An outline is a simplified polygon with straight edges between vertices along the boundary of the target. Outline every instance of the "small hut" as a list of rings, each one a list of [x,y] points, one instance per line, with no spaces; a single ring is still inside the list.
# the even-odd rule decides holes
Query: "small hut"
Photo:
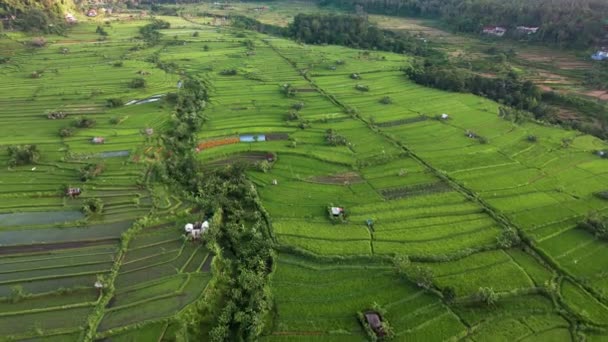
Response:
[[[273,179],[272,181],[272,185],[278,185],[278,183],[277,179]]]
[[[99,14],[98,13],[96,9],[89,9],[87,13],[87,16],[90,17],[95,17]]]
[[[105,143],[105,138],[101,137],[96,137],[92,138],[91,142],[94,144],[101,144]]]
[[[344,213],[344,209],[340,207],[331,207],[330,210],[332,216],[337,217],[338,217]]]
[[[154,129],[152,128],[146,128],[145,130],[145,134],[149,136],[153,135],[154,133]]]
[[[82,192],[80,188],[73,188],[71,187],[66,190],[66,196],[68,196],[72,198],[77,197],[82,193],[80,192]]]
[[[443,120],[445,120],[449,119],[449,115],[445,113],[441,114],[440,118]]]
[[[385,332],[382,325],[382,320],[379,313],[372,311],[368,311],[364,313],[365,320],[366,318],[367,323],[377,336],[381,337],[385,335]]]

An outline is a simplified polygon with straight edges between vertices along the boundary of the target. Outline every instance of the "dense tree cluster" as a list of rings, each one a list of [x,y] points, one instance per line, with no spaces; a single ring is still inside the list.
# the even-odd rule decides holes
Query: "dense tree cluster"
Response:
[[[40,155],[36,145],[13,145],[7,147],[8,157],[8,162],[9,166],[14,166],[32,164],[37,162]]]
[[[517,109],[530,111],[534,113],[538,119],[547,115],[548,108],[541,101],[542,91],[530,81],[522,81],[515,74],[511,74],[506,77],[490,78],[479,75],[467,70],[459,68],[449,64],[435,64],[427,62],[423,63],[416,63],[410,67],[406,68],[405,72],[410,79],[419,84],[444,90],[459,92],[468,92],[489,98],[498,102]]]
[[[162,29],[166,29],[170,28],[170,23],[162,20],[155,19],[152,23],[146,25],[140,28],[139,32],[143,40],[145,40],[148,44],[153,45],[159,42],[161,35],[158,30]]]
[[[608,240],[608,216],[603,216],[597,213],[591,213],[585,220],[579,224],[579,227],[588,231],[593,234],[598,238],[604,240]]]
[[[298,14],[288,28],[288,33],[290,37],[308,44],[330,44],[341,45],[363,49],[372,49],[426,56],[430,51],[424,42],[412,36],[382,29],[372,24],[364,16],[357,16],[333,14],[324,15],[318,14]]]
[[[524,37],[534,40],[561,45],[587,46],[604,38],[606,21],[608,17],[608,2],[601,0],[513,0],[509,1],[495,0],[472,0],[468,1],[452,0],[319,0],[320,5],[331,5],[360,11],[364,10],[371,13],[406,16],[417,16],[439,18],[442,23],[455,30],[466,32],[480,32],[485,25],[499,25],[509,29],[507,35],[517,35],[516,26],[540,26],[538,33]]]

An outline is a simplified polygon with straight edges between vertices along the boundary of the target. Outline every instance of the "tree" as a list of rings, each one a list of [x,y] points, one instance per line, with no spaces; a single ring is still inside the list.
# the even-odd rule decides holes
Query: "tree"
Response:
[[[12,167],[22,165],[33,164],[37,162],[40,156],[39,152],[36,145],[13,145],[7,147],[8,157],[8,164]]]
[[[72,136],[74,132],[74,129],[71,127],[64,127],[59,130],[59,136],[63,138]]]
[[[139,88],[145,88],[146,86],[146,82],[144,78],[139,77],[131,80],[130,84],[129,82],[129,87],[132,88],[136,89]]]
[[[447,286],[441,290],[442,295],[444,299],[447,303],[451,303],[456,297],[456,293],[454,288],[450,286]]]
[[[89,215],[100,214],[103,210],[104,204],[102,200],[98,198],[89,198],[85,200],[81,209],[84,214]]]
[[[17,303],[24,299],[27,295],[24,289],[21,285],[12,285],[11,288],[10,301],[13,303]]]
[[[478,291],[475,295],[475,300],[480,303],[484,304],[488,306],[494,306],[498,299],[498,296],[491,287],[480,287]]]
[[[499,236],[497,238],[497,243],[500,248],[507,249],[518,245],[522,241],[521,240],[519,236],[515,230],[511,228],[510,228],[503,230]]]

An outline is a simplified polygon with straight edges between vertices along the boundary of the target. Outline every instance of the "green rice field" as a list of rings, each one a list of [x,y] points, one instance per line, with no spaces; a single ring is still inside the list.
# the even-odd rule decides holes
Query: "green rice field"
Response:
[[[591,152],[608,148],[607,142],[578,132],[533,122],[516,125],[497,116],[499,104],[473,95],[446,92],[415,85],[399,69],[412,63],[412,56],[331,46],[312,46],[219,24],[208,17],[166,17],[172,28],[161,30],[161,43],[148,48],[136,37],[147,20],[115,20],[107,27],[108,39],[99,42],[94,28],[101,23],[84,19],[63,36],[50,36],[45,48],[33,49],[22,44],[33,37],[10,31],[0,38],[0,56],[10,57],[10,62],[0,65],[0,92],[0,244],[0,337],[17,341],[175,341],[190,311],[213,299],[216,275],[209,246],[183,239],[182,224],[200,216],[185,195],[151,176],[157,159],[161,133],[169,127],[173,108],[164,95],[176,91],[180,73],[161,70],[151,57],[203,79],[211,96],[204,113],[209,118],[196,137],[201,143],[195,157],[209,169],[241,161],[250,163],[247,173],[269,218],[275,258],[270,279],[272,306],[260,341],[357,341],[369,339],[356,314],[380,306],[398,341],[603,341],[608,337],[608,244],[576,226],[591,212],[608,213],[608,202],[592,194],[608,189],[608,163]],[[8,166],[7,146],[35,143],[41,155],[33,165]],[[75,128],[72,136],[62,137],[57,132],[83,117],[95,120],[93,128]],[[409,269],[423,270],[430,280],[426,285],[395,264],[405,259]],[[85,216],[81,207],[93,198],[104,203],[101,213]],[[94,178],[82,180],[82,167],[101,164],[103,171]],[[517,232],[522,242],[507,247],[499,243],[507,232]],[[147,84],[143,89],[131,89],[128,82],[141,75]],[[344,139],[344,144],[332,145],[327,138],[329,129]],[[332,219],[329,207],[342,207],[346,213],[342,219]],[[488,140],[484,145],[464,134],[471,130]],[[285,83],[297,90],[291,98],[279,91]],[[492,302],[480,297],[480,289],[490,289],[494,295]],[[65,195],[67,188],[81,188],[82,194],[74,198]],[[266,22],[287,22],[286,14],[278,13]],[[116,108],[107,106],[107,99],[120,99],[125,105]],[[48,112],[67,112],[64,119],[48,119]],[[268,171],[258,165],[273,155]],[[356,89],[357,83],[370,87],[366,93]],[[93,144],[93,137],[104,137],[104,144]],[[446,112],[450,120],[433,119]],[[350,79],[351,73],[361,74],[361,80]],[[539,139],[533,143],[525,139],[532,134]],[[94,284],[101,279],[104,287],[97,290]],[[289,118],[295,107],[299,119]],[[220,73],[234,68],[234,76]],[[389,95],[391,104],[379,101]],[[37,70],[43,77],[29,77]]]

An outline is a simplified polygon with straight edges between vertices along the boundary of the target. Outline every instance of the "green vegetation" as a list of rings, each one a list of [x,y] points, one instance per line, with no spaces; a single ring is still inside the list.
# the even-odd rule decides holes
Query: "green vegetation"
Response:
[[[265,7],[277,4],[237,4],[236,14],[256,6],[258,21],[223,15],[225,4],[185,4],[155,9],[185,15],[126,20],[133,12],[106,14],[113,24],[103,26],[105,41],[98,41],[98,18],[86,19],[66,31],[67,37],[46,35],[44,47],[29,49],[30,35],[11,30],[0,42],[2,53],[10,57],[0,71],[9,81],[0,87],[0,143],[7,150],[0,158],[0,223],[0,330],[8,340],[93,341],[172,340],[392,340],[425,341],[458,340],[545,340],[606,339],[608,308],[606,224],[606,158],[607,144],[596,137],[535,120],[528,114],[544,102],[573,101],[540,95],[534,85],[517,75],[476,78],[474,72],[442,60],[443,52],[425,48],[426,62],[420,63],[413,48],[426,44],[409,34],[392,35],[362,19],[321,13],[300,17],[297,33],[310,26],[312,45],[293,40],[283,27],[281,37],[267,35],[242,23],[266,24]],[[369,310],[379,314],[384,337],[378,336],[363,317]],[[184,231],[188,222],[209,228],[198,238]],[[129,87],[129,82],[140,75],[146,87]],[[393,49],[399,39],[413,46]],[[44,76],[34,79],[26,76],[34,71]],[[341,21],[341,29],[329,30]]]

